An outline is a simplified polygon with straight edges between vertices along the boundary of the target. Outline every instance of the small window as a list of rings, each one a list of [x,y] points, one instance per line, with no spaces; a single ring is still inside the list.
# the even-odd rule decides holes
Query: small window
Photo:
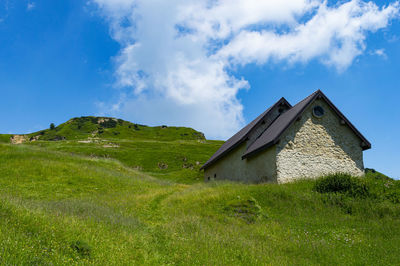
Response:
[[[279,108],[278,110],[279,114],[280,114],[284,112],[284,109],[283,108]]]
[[[209,175],[208,180],[210,180],[210,176]]]
[[[325,111],[324,111],[323,107],[319,106],[315,106],[313,109],[313,115],[318,118],[320,118],[324,115]]]
[[[216,179],[216,174],[214,174],[214,179]]]

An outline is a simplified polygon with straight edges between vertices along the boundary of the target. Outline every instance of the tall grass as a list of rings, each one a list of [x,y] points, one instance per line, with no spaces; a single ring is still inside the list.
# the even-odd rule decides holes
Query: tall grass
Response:
[[[28,144],[49,150],[66,152],[79,155],[83,155],[95,158],[111,158],[116,159],[126,165],[156,176],[161,179],[165,179],[177,181],[183,183],[193,183],[203,179],[203,175],[199,170],[202,165],[207,161],[210,155],[218,149],[222,142],[220,141],[206,141],[202,142],[186,140],[164,141],[160,141],[141,139],[130,140],[112,139],[102,139],[95,142],[85,143],[74,141],[51,141],[47,142],[43,141],[32,142]],[[160,164],[166,165],[166,168],[161,168]]]
[[[314,190],[315,180],[305,180],[283,185],[268,184],[254,185],[220,182],[184,184],[169,180],[157,178],[141,171],[137,171],[115,159],[87,156],[47,147],[24,145],[16,146],[0,144],[0,264],[43,264],[148,265],[179,264],[211,265],[320,264],[394,265],[400,261],[400,204],[392,199],[398,192],[399,182],[373,175],[364,178],[371,194],[367,197],[355,197],[340,193],[320,193]]]
[[[0,134],[0,143],[10,143],[10,139],[12,135],[6,134]]]

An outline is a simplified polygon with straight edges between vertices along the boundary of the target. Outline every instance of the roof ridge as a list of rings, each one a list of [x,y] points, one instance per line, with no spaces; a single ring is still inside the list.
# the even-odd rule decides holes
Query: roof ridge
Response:
[[[246,149],[246,152],[257,140],[258,139],[263,135],[263,134],[275,121],[275,120],[279,118],[282,114],[279,114],[270,124],[270,125],[263,130],[256,138],[257,139],[253,141]],[[286,112],[292,109],[293,107],[294,106],[290,106],[288,110]],[[283,97],[282,96],[281,100],[284,99],[282,100],[287,100]]]
[[[267,130],[263,132],[258,139],[249,146],[242,158],[245,158],[252,155],[260,150],[268,147],[276,142],[276,138],[277,138],[290,126],[293,121],[297,119],[298,115],[303,112],[308,105],[318,94],[322,93],[321,90],[317,90],[299,102],[283,114],[277,117]],[[274,126],[277,127],[276,132],[272,132],[277,136],[267,142],[260,140],[266,131]],[[289,117],[288,121],[284,121],[283,125],[280,127],[276,126],[276,123],[279,123],[283,119],[287,117],[288,115]],[[290,115],[294,112],[295,112],[291,118]]]
[[[271,110],[276,106],[280,104],[285,104],[292,108],[291,104],[282,96],[280,99],[268,108],[262,113],[240,130],[234,135],[225,142],[213,155],[200,169],[203,169],[214,161],[224,156],[227,152],[231,150],[241,143],[247,138],[249,133],[262,121],[264,117],[268,115]]]

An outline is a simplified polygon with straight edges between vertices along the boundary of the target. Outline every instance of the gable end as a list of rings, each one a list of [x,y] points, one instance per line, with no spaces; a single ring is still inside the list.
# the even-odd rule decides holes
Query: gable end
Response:
[[[241,158],[244,159],[252,156],[268,148],[273,145],[277,144],[282,135],[286,130],[289,127],[297,120],[299,120],[306,109],[317,99],[323,99],[341,119],[342,123],[348,125],[351,130],[360,138],[362,145],[362,149],[366,150],[371,148],[371,144],[354,126],[339,110],[320,90],[318,90],[297,104],[288,111],[276,119],[272,125],[249,147],[246,152]]]

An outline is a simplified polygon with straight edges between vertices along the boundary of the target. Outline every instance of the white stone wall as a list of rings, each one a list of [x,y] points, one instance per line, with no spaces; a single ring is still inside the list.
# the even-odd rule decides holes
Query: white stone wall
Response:
[[[243,160],[241,158],[246,151],[246,148],[256,140],[259,136],[279,115],[279,109],[287,109],[287,106],[275,106],[268,116],[264,118],[264,123],[260,123],[257,128],[254,128],[249,134],[248,140],[237,147],[222,158],[205,169],[205,179],[207,182],[209,177],[212,180],[230,180],[250,183],[267,182],[276,182],[276,155],[275,146],[263,151],[251,158]]]
[[[296,179],[309,177],[313,178],[332,173],[343,172],[358,176],[364,174],[363,164],[362,149],[360,145],[361,141],[347,125],[342,125],[339,118],[323,100],[316,100],[303,114],[300,120],[291,125],[283,134],[276,148],[277,181],[280,183],[287,182]],[[315,105],[321,105],[325,111],[325,115],[320,118],[313,117],[312,110]]]
[[[205,181],[212,180],[226,180],[239,181],[248,183],[271,182],[277,182],[276,177],[276,156],[275,146],[260,153],[253,158],[242,160],[241,158],[246,150],[246,142],[244,142],[224,157],[205,169]]]

